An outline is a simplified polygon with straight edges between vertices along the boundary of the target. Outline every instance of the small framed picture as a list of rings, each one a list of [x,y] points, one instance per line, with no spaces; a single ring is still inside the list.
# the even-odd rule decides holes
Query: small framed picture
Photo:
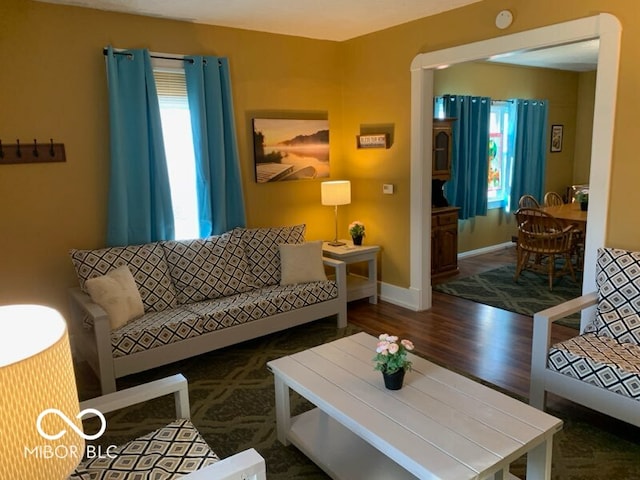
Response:
[[[563,136],[563,125],[552,125],[551,129],[551,133],[550,152],[562,152]]]

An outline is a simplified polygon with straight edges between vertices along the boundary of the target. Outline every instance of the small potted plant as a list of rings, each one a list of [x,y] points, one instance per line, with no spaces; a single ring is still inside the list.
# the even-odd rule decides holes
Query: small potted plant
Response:
[[[413,363],[407,358],[407,354],[414,349],[414,345],[410,340],[404,339],[401,340],[396,336],[389,335],[385,333],[379,336],[379,341],[376,346],[376,356],[372,359],[376,362],[375,369],[382,372],[386,388],[393,390],[397,390],[401,388],[406,370],[410,371]]]
[[[588,210],[588,205],[589,195],[588,191],[583,190],[578,192],[575,196],[576,202],[578,202],[580,205],[581,210],[586,211]]]
[[[354,245],[362,245],[362,240],[365,235],[365,227],[363,223],[357,220],[349,224],[349,234],[351,235]]]

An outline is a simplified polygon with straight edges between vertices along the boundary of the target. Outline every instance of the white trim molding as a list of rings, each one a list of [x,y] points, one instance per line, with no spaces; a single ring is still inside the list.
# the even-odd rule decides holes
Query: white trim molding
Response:
[[[431,193],[432,136],[425,133],[432,130],[433,71],[439,67],[487,58],[491,56],[514,51],[522,51],[599,38],[600,42],[596,81],[590,179],[590,206],[588,214],[583,292],[595,290],[595,260],[598,247],[605,245],[609,198],[615,111],[617,95],[621,26],[617,18],[610,14],[600,14],[595,16],[575,20],[432,52],[418,54],[413,60],[411,66],[411,148],[410,243],[410,295],[407,301],[415,302],[409,308],[420,310],[430,309],[432,303],[430,265]]]

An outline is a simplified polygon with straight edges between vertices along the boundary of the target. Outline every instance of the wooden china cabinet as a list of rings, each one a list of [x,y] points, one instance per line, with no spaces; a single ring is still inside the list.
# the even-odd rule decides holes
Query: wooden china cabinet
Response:
[[[431,238],[431,277],[436,278],[458,273],[457,255],[458,251],[458,215],[459,207],[450,206],[443,192],[444,183],[451,178],[451,160],[452,128],[456,118],[448,118],[444,119],[433,119],[433,133],[432,143],[433,147],[432,166],[432,215]]]

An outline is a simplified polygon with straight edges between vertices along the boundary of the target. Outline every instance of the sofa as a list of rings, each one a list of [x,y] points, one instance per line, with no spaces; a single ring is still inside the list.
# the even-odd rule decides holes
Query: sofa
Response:
[[[70,290],[70,333],[74,354],[87,362],[99,378],[103,394],[115,391],[117,378],[156,367],[315,320],[336,315],[338,328],[346,327],[346,268],[343,262],[322,257],[322,242],[305,242],[305,224],[281,227],[261,228],[236,228],[223,234],[202,239],[156,242],[145,244],[89,250],[72,249],[70,254],[80,285]]]
[[[535,314],[533,331],[531,369],[530,404],[540,409],[544,409],[547,392],[551,392],[613,417],[640,427],[640,252],[601,247],[598,251],[596,271],[597,290]],[[584,321],[583,332],[567,340],[550,346],[550,330],[553,322],[578,312],[588,316]]]

